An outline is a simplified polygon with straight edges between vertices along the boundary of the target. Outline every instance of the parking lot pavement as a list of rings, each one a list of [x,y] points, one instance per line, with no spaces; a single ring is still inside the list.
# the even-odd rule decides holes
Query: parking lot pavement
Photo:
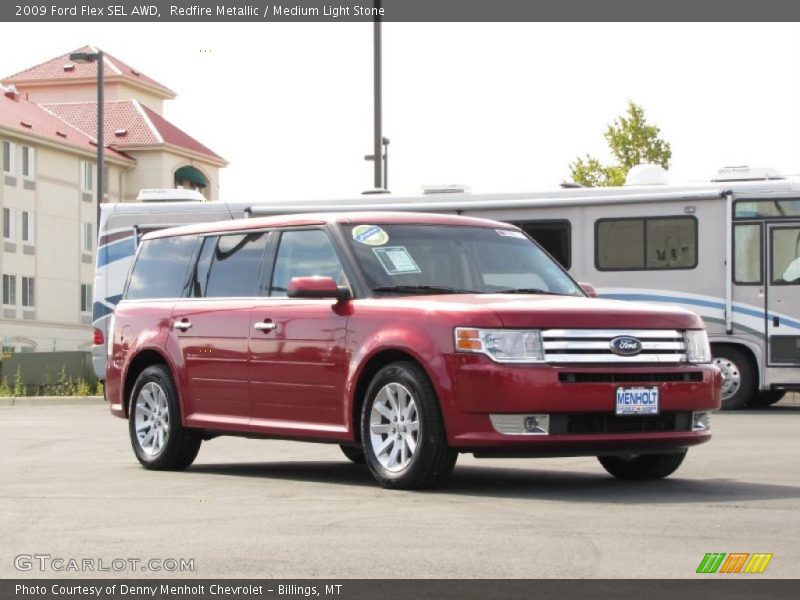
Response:
[[[107,566],[115,558],[194,559],[194,572],[168,573],[125,571],[108,576],[285,577],[467,577],[528,578],[551,577],[692,577],[705,552],[769,552],[775,555],[762,577],[799,577],[800,571],[800,403],[790,398],[770,409],[713,415],[714,440],[691,451],[681,470],[669,480],[650,482],[620,482],[606,475],[594,458],[480,461],[462,454],[452,478],[437,492],[401,492],[379,489],[364,468],[346,462],[336,446],[224,437],[205,443],[194,466],[186,472],[148,472],[138,467],[130,449],[125,421],[110,417],[105,406],[0,407],[0,577],[61,576],[62,572],[20,573],[13,565],[18,554],[48,554],[52,557],[102,559]]]

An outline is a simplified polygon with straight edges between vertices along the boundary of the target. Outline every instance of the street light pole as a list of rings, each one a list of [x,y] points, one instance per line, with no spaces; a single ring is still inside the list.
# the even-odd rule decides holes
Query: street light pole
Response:
[[[383,182],[381,161],[383,136],[382,133],[382,50],[381,46],[382,42],[381,21],[378,10],[376,10],[376,15],[374,19],[374,38],[373,42],[374,48],[374,58],[373,63],[374,69],[373,75],[374,81],[374,134],[373,147],[374,189],[382,189],[385,187]],[[380,9],[380,0],[375,0],[375,8]]]
[[[389,193],[388,186],[388,148],[389,140],[382,135],[382,22],[379,14],[381,6],[380,0],[374,0],[373,4],[376,10],[373,29],[373,53],[374,115],[373,154],[365,155],[364,159],[373,161],[373,189],[365,191],[364,194],[382,194]]]
[[[79,63],[87,63],[96,62],[98,66],[97,71],[97,156],[96,163],[97,173],[96,226],[96,234],[99,240],[101,209],[101,204],[103,197],[104,169],[104,55],[101,49],[94,52],[76,52],[69,55],[70,60]]]

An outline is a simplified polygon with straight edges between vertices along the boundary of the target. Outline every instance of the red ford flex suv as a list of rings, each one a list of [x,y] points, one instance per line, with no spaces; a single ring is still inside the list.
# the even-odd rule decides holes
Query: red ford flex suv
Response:
[[[720,407],[720,374],[713,365],[702,321],[693,313],[650,305],[593,299],[545,252],[519,229],[505,223],[453,216],[404,213],[345,213],[275,217],[202,224],[150,233],[144,237],[110,329],[106,388],[112,414],[128,419],[133,451],[147,469],[182,469],[193,463],[202,441],[226,434],[337,443],[349,460],[365,464],[381,485],[397,488],[433,487],[452,470],[460,452],[483,456],[597,456],[604,469],[619,478],[663,478],[678,469],[689,447],[710,440],[709,414]]]

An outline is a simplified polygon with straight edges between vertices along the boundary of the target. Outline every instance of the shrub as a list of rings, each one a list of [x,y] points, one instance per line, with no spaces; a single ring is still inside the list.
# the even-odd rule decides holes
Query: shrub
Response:
[[[18,366],[15,373],[14,380],[13,392],[13,396],[17,397],[21,397],[26,395],[26,387],[22,380],[22,376],[21,367]]]

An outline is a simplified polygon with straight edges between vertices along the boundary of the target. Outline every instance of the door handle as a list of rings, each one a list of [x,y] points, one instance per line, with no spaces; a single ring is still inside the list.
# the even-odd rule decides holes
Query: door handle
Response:
[[[192,323],[185,319],[180,321],[176,321],[173,325],[174,329],[182,331],[186,331],[192,327]]]
[[[254,324],[254,329],[262,331],[272,331],[277,329],[277,325],[273,322],[268,320],[264,320]]]

